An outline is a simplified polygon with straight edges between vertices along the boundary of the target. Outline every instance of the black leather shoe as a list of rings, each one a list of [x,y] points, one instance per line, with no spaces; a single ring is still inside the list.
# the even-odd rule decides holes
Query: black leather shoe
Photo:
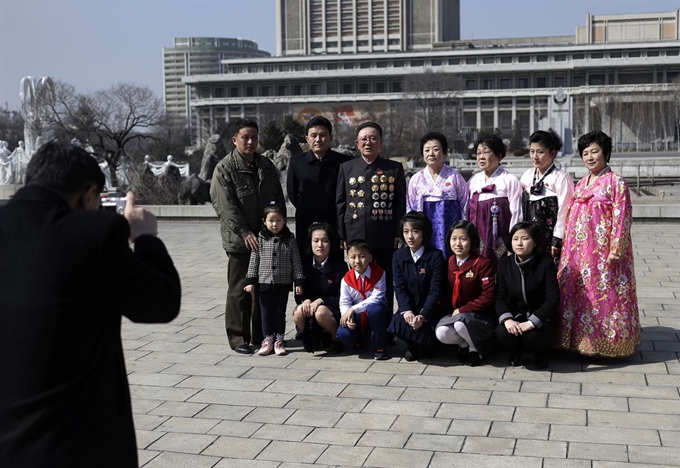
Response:
[[[409,362],[411,362],[417,360],[419,356],[418,349],[418,345],[415,344],[411,342],[408,342],[407,346],[407,350],[404,356],[404,359]]]
[[[544,369],[546,369],[549,365],[549,357],[546,355],[537,356],[535,358],[535,369],[539,370]]]
[[[332,341],[330,347],[330,352],[333,354],[338,354],[342,353],[344,349],[344,345],[342,342],[338,341]]]
[[[252,348],[247,344],[242,344],[244,345],[235,346],[234,351],[240,354],[252,354],[253,352]]]
[[[508,362],[509,366],[514,367],[518,367],[522,365],[522,361],[521,356],[511,355],[510,355],[508,359]]]
[[[469,363],[470,367],[474,367],[479,366],[482,364],[482,360],[478,352],[470,351],[469,354]]]
[[[459,347],[458,350],[458,361],[463,364],[467,362],[468,362],[470,353],[469,352],[469,347]]]

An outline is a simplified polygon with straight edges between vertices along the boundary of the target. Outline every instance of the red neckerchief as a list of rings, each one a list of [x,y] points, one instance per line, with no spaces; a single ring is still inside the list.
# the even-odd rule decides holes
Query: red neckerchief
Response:
[[[359,292],[364,300],[366,299],[367,293],[371,291],[381,278],[384,272],[382,268],[374,262],[372,262],[368,265],[371,269],[371,275],[363,289],[361,284],[356,276],[356,272],[351,268],[345,275],[344,278],[347,284]],[[363,274],[360,278],[364,278]]]
[[[458,269],[452,272],[455,276],[455,280],[453,290],[452,305],[455,311],[457,302],[460,298],[461,282],[460,277],[464,272],[469,271],[478,263],[479,257],[476,257],[474,263],[468,268],[463,269],[462,267],[473,259],[470,258],[459,267],[457,266]],[[455,255],[453,258],[455,259]]]

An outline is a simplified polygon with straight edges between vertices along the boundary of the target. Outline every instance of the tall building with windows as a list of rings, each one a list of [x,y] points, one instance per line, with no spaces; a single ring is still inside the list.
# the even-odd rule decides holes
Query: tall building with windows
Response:
[[[432,49],[436,43],[458,40],[460,36],[460,0],[277,0],[277,55],[283,56],[319,54],[333,54],[425,50]]]
[[[174,38],[174,46],[163,48],[164,92],[165,110],[170,114],[188,119],[191,113],[190,102],[190,97],[187,93],[187,87],[182,81],[183,76],[219,74],[225,72],[227,66],[221,62],[227,59],[261,57],[270,57],[269,52],[259,50],[256,42],[239,38],[190,37]]]

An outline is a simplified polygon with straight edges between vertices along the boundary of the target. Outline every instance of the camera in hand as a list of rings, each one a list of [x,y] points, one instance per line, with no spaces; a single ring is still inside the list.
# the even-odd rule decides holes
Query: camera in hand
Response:
[[[123,216],[126,204],[126,197],[119,193],[113,193],[102,197],[101,202],[101,209],[107,211],[113,211]]]

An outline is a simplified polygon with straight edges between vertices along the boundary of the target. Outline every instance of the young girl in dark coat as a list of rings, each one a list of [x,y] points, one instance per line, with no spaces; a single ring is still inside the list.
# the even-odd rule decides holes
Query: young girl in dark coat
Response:
[[[412,361],[425,354],[435,345],[434,326],[443,311],[442,294],[445,288],[446,263],[441,251],[429,245],[432,234],[432,223],[422,212],[412,211],[404,216],[401,223],[403,236],[406,246],[393,254],[393,266],[394,289],[398,305],[398,311],[392,318],[388,331],[407,342],[407,351],[404,357],[407,361]]]
[[[492,347],[492,339],[496,321],[494,309],[495,291],[495,272],[491,260],[479,254],[480,237],[474,225],[468,221],[462,220],[453,224],[447,236],[454,255],[450,257],[448,267],[448,278],[451,288],[453,313],[442,318],[436,326],[436,338],[443,343],[459,345],[458,358],[461,363],[476,366],[480,365],[483,357],[488,355]]]
[[[286,216],[285,209],[275,204],[265,207],[264,212],[263,227],[258,237],[259,249],[251,252],[244,291],[253,294],[255,286],[259,284],[259,298],[263,331],[265,336],[258,354],[264,356],[274,353],[279,356],[287,354],[283,340],[286,324],[286,310],[289,293],[295,283],[295,294],[300,295],[303,291],[304,274],[295,237],[286,225]]]
[[[510,251],[513,255],[500,258],[498,266],[498,283],[496,299],[496,311],[500,323],[496,331],[498,339],[509,352],[509,365],[514,367],[522,364],[522,354],[526,349],[535,355],[535,367],[540,370],[549,366],[550,341],[558,319],[558,310],[560,295],[556,275],[556,268],[552,259],[546,255],[543,234],[539,226],[530,222],[519,222],[510,231]]]

